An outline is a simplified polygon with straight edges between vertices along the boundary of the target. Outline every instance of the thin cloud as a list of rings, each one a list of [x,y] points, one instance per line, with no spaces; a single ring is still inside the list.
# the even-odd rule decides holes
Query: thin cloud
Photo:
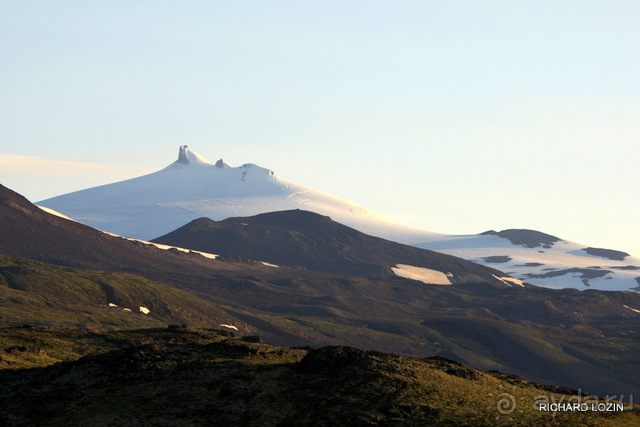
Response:
[[[132,177],[151,172],[149,169],[139,167],[110,164],[84,162],[62,161],[45,159],[37,156],[27,156],[4,154],[0,154],[0,176],[40,176],[73,178],[86,179],[93,179],[97,177],[106,178],[113,178]]]

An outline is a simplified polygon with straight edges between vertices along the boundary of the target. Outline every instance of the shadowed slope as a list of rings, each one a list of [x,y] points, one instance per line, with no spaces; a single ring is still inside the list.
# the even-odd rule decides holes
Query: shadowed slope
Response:
[[[214,304],[182,290],[152,282],[136,274],[78,269],[57,266],[31,260],[0,255],[0,326],[17,326],[22,324],[73,327],[93,329],[116,328],[135,328],[184,323],[202,327],[219,327],[226,324],[228,329],[246,333],[255,332],[252,328],[234,318]]]
[[[262,214],[250,217],[232,218],[221,221],[214,221],[207,218],[200,218],[164,236],[157,238],[153,242],[220,254],[261,260],[271,263],[304,267],[308,269],[328,273],[365,277],[390,278],[395,276],[391,268],[399,264],[426,268],[446,273],[453,284],[485,282],[501,287],[509,286],[495,277],[506,276],[502,272],[461,259],[367,235],[356,230],[333,221],[329,218],[312,212],[300,210],[290,210]]]

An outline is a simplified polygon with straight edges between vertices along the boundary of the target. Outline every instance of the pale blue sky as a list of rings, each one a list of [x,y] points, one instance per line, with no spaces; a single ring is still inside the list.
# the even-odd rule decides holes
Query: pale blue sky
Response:
[[[213,162],[221,157],[233,167],[249,161],[274,170],[276,176],[339,196],[407,224],[435,231],[463,234],[510,228],[531,228],[589,245],[624,250],[640,256],[640,192],[637,179],[640,154],[640,3],[633,1],[370,1],[261,2],[219,1],[0,1],[0,182],[35,201],[48,197],[157,170],[174,160],[179,145],[186,144]]]

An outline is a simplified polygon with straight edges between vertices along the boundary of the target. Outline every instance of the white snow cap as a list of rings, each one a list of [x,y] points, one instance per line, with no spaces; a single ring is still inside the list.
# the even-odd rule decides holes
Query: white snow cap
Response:
[[[164,168],[156,172],[122,181],[86,189],[44,200],[39,204],[95,228],[122,236],[148,241],[170,232],[197,218],[206,217],[217,220],[233,217],[253,216],[261,213],[295,209],[312,211],[369,234],[392,240],[413,243],[423,242],[433,238],[433,233],[396,224],[356,204],[322,192],[278,178],[271,170],[251,163],[245,163],[236,167],[225,164],[221,158],[214,165],[187,146],[182,144],[179,148],[178,158]]]

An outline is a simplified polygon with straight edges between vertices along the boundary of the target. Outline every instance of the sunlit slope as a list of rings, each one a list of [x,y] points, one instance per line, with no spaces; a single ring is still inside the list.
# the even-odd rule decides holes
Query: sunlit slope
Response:
[[[179,160],[157,172],[128,180],[74,192],[42,201],[37,204],[55,210],[78,221],[99,229],[124,236],[147,240],[161,236],[197,218],[206,217],[216,220],[221,220],[229,217],[250,216],[266,212],[296,209],[302,209],[329,216],[334,220],[369,234],[407,243],[420,242],[430,237],[433,233],[396,224],[358,205],[319,191],[283,180],[275,176],[272,171],[253,164],[231,167],[219,161],[214,165],[192,151],[181,150]]]

